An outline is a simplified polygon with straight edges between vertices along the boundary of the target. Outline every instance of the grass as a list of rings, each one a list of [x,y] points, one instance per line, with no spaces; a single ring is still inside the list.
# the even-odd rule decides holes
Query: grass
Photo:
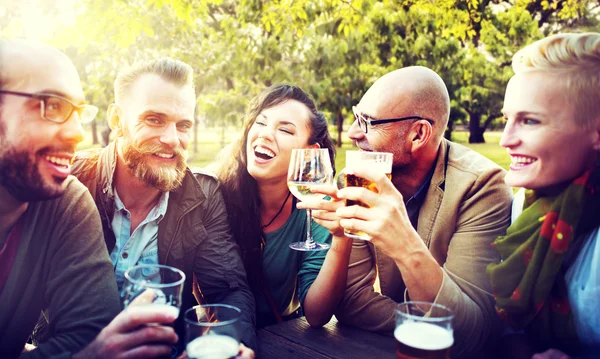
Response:
[[[484,137],[487,143],[479,144],[469,144],[468,141],[469,132],[453,132],[452,137],[453,141],[464,145],[483,155],[496,163],[504,169],[508,170],[511,161],[505,149],[500,146],[499,144],[502,132],[485,132]]]
[[[204,167],[212,162],[220,150],[226,145],[235,139],[239,133],[239,129],[220,129],[207,128],[198,130],[198,136],[197,147],[192,143],[188,149],[190,155],[188,163],[191,167]],[[486,132],[484,136],[487,142],[483,144],[468,144],[468,132],[458,132],[454,131],[451,139],[456,142],[464,145],[478,152],[487,157],[507,170],[510,163],[510,159],[505,150],[498,145],[502,132]],[[343,136],[342,147],[337,149],[336,160],[336,168],[339,170],[345,167],[345,151],[355,149],[355,148],[345,134]],[[91,136],[88,132],[87,136],[77,149],[84,149],[92,146]],[[336,132],[332,127],[330,130],[332,135]]]
[[[221,149],[236,138],[237,138],[238,133],[234,131],[228,131],[225,137],[226,139],[223,145],[221,139],[221,134],[218,134],[216,130],[208,129],[201,135],[200,134],[196,152],[192,144],[189,149],[190,157],[187,163],[192,167],[204,167],[212,162]],[[336,162],[335,166],[338,171],[345,167],[345,152],[348,150],[356,149],[352,144],[348,138],[346,137],[342,141],[342,147],[336,149]],[[331,133],[334,134],[333,129],[330,129]]]
[[[452,140],[474,150],[490,159],[507,170],[510,164],[510,159],[505,150],[498,145],[502,132],[486,132],[484,135],[487,143],[479,144],[468,144],[468,132],[454,132],[452,136]],[[193,145],[190,149],[190,166],[204,167],[211,162],[222,147],[219,142],[220,135],[213,131],[208,130],[199,136],[198,152],[194,154]],[[344,134],[341,148],[337,148],[336,157],[336,168],[338,171],[345,167],[345,152],[348,150],[356,149]],[[238,135],[234,132],[228,133],[227,139],[232,140]],[[332,128],[330,133],[335,134]]]

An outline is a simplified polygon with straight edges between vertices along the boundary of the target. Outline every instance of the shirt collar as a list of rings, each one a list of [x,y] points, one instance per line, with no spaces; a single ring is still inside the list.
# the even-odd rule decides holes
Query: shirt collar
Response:
[[[168,206],[169,192],[162,192],[161,196],[156,206],[148,213],[147,220],[152,221],[156,220],[158,225],[164,217],[166,213]],[[115,208],[117,212],[123,210],[123,209],[127,210],[122,202],[119,197],[118,193],[115,189],[114,193],[115,197]]]
[[[429,173],[425,181],[424,182],[414,195],[409,198],[406,202],[406,204],[413,201],[418,201],[422,199],[425,195],[427,193],[427,189],[430,185],[434,173],[435,167],[436,166],[434,166]]]

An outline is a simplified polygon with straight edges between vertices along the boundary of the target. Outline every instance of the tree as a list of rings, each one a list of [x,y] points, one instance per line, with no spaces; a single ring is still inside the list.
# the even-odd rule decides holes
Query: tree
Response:
[[[404,66],[421,65],[434,69],[445,80],[452,100],[452,114],[446,135],[450,135],[455,123],[467,116],[470,132],[469,142],[483,142],[485,129],[498,117],[505,86],[512,73],[510,66],[512,55],[520,48],[546,34],[573,28],[593,29],[600,24],[600,4],[594,0],[310,0],[202,0],[82,0],[68,13],[77,19],[74,25],[58,23],[46,34],[50,42],[66,50],[78,67],[88,98],[104,110],[112,100],[112,83],[119,69],[133,61],[169,56],[183,60],[194,68],[197,97],[197,116],[204,124],[221,127],[223,132],[229,126],[239,126],[249,100],[265,87],[277,82],[289,82],[300,85],[314,96],[321,110],[330,115],[337,128],[337,140],[340,145],[343,125],[353,120],[351,108],[374,81],[383,74]],[[7,26],[0,35],[17,36],[27,14],[22,4],[0,5],[0,24]],[[37,13],[46,20],[65,15],[42,1],[44,8]]]

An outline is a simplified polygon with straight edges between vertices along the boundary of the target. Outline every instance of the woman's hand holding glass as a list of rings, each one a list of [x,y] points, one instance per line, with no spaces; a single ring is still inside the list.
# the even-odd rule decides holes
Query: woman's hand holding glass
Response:
[[[309,199],[305,201],[297,203],[297,208],[302,209],[311,210],[313,220],[320,225],[325,228],[335,237],[344,237],[344,229],[339,222],[339,217],[336,213],[337,209],[345,206],[345,201],[337,197],[338,187],[331,185],[320,185],[311,187],[311,192],[320,194],[324,197],[328,195],[329,199],[318,198]]]

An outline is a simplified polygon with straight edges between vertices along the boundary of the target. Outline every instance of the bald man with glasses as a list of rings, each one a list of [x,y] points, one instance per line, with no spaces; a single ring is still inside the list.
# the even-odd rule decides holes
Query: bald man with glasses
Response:
[[[349,230],[366,232],[370,241],[354,240],[350,262],[346,292],[335,315],[339,321],[373,331],[392,333],[395,327],[395,309],[397,304],[406,300],[431,302],[446,306],[455,313],[453,357],[489,357],[484,344],[493,331],[496,318],[493,299],[485,272],[486,265],[497,260],[497,252],[489,245],[496,237],[503,234],[509,224],[511,191],[503,182],[504,171],[491,161],[471,150],[443,138],[450,112],[450,99],[443,80],[432,70],[422,67],[408,67],[387,74],[377,80],[353,109],[355,121],[347,133],[361,151],[393,152],[392,180],[370,169],[354,169],[354,174],[377,184],[377,193],[358,187],[349,187],[326,193],[338,201],[300,202],[299,208],[312,208],[315,221],[332,231]],[[368,205],[344,207],[344,200],[356,200]],[[377,277],[379,285],[374,287]]]

